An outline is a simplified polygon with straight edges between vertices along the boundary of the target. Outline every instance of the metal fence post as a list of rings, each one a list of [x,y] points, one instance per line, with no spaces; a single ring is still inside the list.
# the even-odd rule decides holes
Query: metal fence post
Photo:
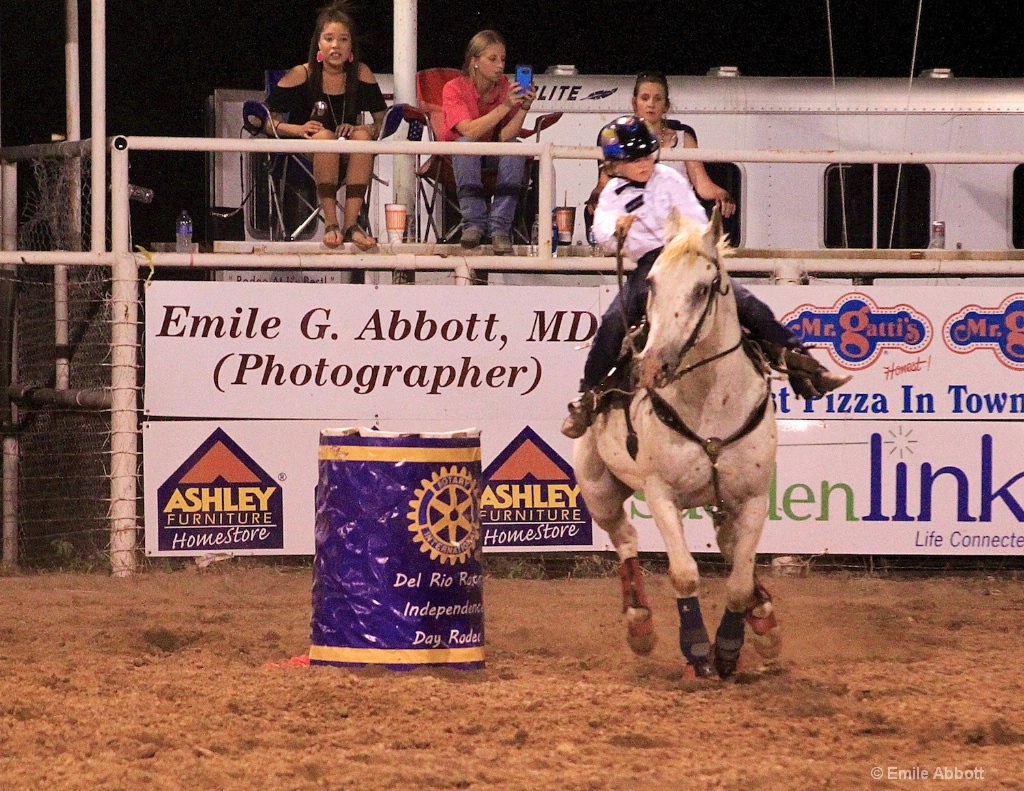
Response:
[[[138,446],[137,381],[138,266],[129,249],[128,207],[128,141],[123,137],[116,137],[111,150],[111,236],[114,261],[112,268],[112,302],[111,441],[110,559],[113,576],[130,576],[136,570],[136,559]]]

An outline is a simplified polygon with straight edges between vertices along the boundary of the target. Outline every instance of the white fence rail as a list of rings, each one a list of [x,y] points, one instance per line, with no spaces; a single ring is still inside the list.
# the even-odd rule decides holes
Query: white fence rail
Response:
[[[110,558],[114,575],[132,574],[136,562],[138,442],[138,281],[140,264],[149,262],[129,249],[128,158],[133,150],[163,151],[312,153],[322,151],[392,155],[430,154],[521,155],[539,160],[538,214],[551,217],[554,205],[554,164],[559,159],[598,160],[601,150],[592,146],[560,146],[549,143],[461,143],[390,141],[331,141],[141,137],[113,137],[110,148],[111,252],[17,251],[17,162],[40,154],[72,156],[89,145],[89,141],[64,147],[36,146],[0,151],[3,205],[1,265],[101,265],[112,269],[111,477]],[[397,250],[372,255],[329,253],[152,253],[154,266],[189,266],[199,268],[293,268],[452,271],[456,283],[469,284],[472,268],[508,271],[601,273],[614,271],[615,259],[603,256],[552,256],[550,224],[540,222],[537,252],[529,256],[501,256],[403,253]],[[763,250],[739,249],[729,266],[736,273],[768,275],[793,283],[805,274],[832,276],[1018,276],[1024,251],[916,250]],[[675,149],[663,153],[663,159],[737,162],[1017,164],[1020,152],[990,153],[889,151],[798,151]],[[104,223],[92,222],[92,251],[105,248]],[[5,531],[5,555],[9,537]]]

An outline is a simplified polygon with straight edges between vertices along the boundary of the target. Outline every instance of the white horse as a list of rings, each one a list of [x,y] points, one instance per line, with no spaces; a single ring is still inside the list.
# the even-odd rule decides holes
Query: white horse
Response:
[[[778,439],[768,380],[743,352],[734,296],[721,259],[726,248],[718,209],[705,227],[671,213],[666,234],[666,245],[648,275],[647,342],[633,363],[638,385],[623,408],[615,407],[599,415],[587,433],[574,444],[574,467],[582,494],[595,521],[607,531],[618,553],[630,647],[637,653],[647,654],[654,646],[653,623],[637,559],[638,533],[624,514],[623,503],[635,491],[642,491],[667,548],[671,580],[678,598],[681,650],[698,677],[734,674],[744,637],[744,621],[751,626],[759,654],[769,658],[779,652],[779,632],[768,593],[754,578],[756,550],[766,515]],[[698,568],[686,544],[680,510],[702,506],[711,508],[720,552],[731,568],[727,582],[726,608],[712,648],[700,611]]]

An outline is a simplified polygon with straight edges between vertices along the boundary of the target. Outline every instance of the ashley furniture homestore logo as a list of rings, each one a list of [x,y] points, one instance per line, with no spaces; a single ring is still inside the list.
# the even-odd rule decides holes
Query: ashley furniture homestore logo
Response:
[[[560,457],[537,433],[527,426],[492,462],[483,473],[484,489],[481,498],[481,522],[485,548],[539,548],[563,546],[590,546],[592,542],[592,523],[571,466]]]
[[[157,490],[159,551],[206,550],[220,552],[236,550],[281,549],[283,545],[283,499],[281,486],[272,478],[219,427],[191,455]]]

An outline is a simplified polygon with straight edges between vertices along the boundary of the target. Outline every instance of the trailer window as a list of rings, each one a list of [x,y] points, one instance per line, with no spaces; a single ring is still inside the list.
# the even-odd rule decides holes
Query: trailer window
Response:
[[[1012,193],[1012,243],[1014,248],[1024,248],[1024,165],[1019,165],[1013,170]]]
[[[742,245],[741,226],[742,204],[742,182],[740,169],[736,164],[727,162],[705,162],[705,168],[712,181],[728,191],[734,198],[737,208],[732,217],[723,219],[723,232],[728,235],[731,246],[737,247]],[[702,201],[703,205],[709,216],[714,208],[714,201]]]
[[[927,166],[919,164],[834,164],[827,167],[825,173],[825,198],[824,239],[826,248],[867,248],[872,249],[905,248],[925,248],[929,245],[930,223],[930,172]]]

